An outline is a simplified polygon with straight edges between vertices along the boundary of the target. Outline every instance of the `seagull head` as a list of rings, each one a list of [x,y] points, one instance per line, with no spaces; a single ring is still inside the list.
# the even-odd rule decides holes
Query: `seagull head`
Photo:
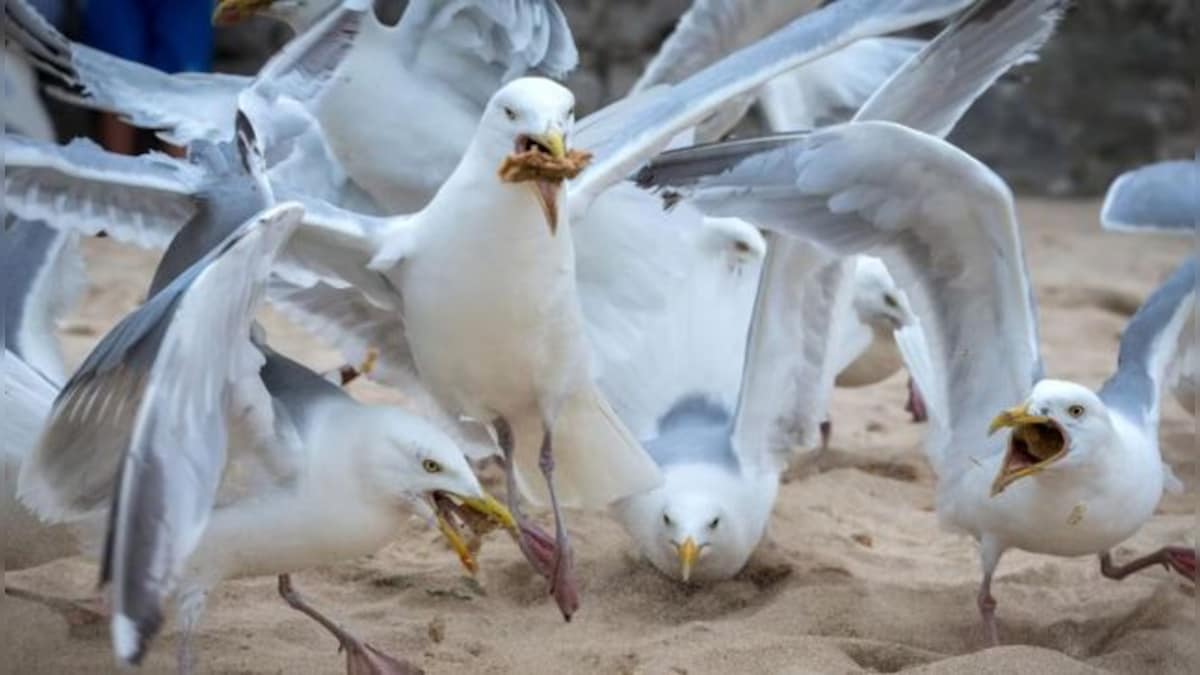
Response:
[[[870,326],[894,330],[909,325],[915,320],[906,296],[898,287],[881,260],[868,256],[860,256],[855,269],[853,307],[860,320]]]
[[[466,538],[497,526],[515,531],[515,521],[507,509],[484,491],[460,448],[450,437],[427,421],[388,407],[384,414],[378,415],[368,433],[367,451],[369,459],[362,467],[365,484],[372,486],[376,497],[387,503],[398,503],[435,516],[439,528],[468,570],[474,572],[476,567],[471,549]]]
[[[1100,452],[1109,445],[1114,434],[1107,408],[1094,392],[1078,384],[1059,380],[1042,380],[1036,384],[1026,401],[1021,405],[1001,412],[991,423],[989,434],[1006,427],[1011,429],[1008,445],[998,473],[992,484],[992,496],[997,495],[1018,479],[1079,464],[1093,453]]]
[[[508,83],[493,95],[482,116],[470,152],[486,165],[499,167],[501,180],[518,188],[531,190],[541,206],[552,234],[556,232],[559,208],[558,201],[564,181],[581,171],[589,156],[570,149],[569,142],[573,128],[575,99],[568,89],[548,79],[537,77],[522,77]]]
[[[339,0],[220,0],[215,7],[212,17],[212,24],[219,26],[232,25],[259,15],[273,18],[286,22],[298,33],[314,22]]]

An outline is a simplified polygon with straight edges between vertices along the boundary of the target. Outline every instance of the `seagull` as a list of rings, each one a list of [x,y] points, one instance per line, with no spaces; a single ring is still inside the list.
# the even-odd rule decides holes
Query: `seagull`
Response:
[[[745,313],[736,321],[738,277],[723,278],[718,267],[687,281],[713,299],[694,312],[684,295],[674,331],[661,330],[657,340],[663,343],[608,384],[617,408],[663,467],[664,487],[618,502],[615,512],[645,557],[664,574],[685,582],[728,578],[740,570],[763,536],[780,477],[796,447],[811,447],[842,359],[836,340],[845,333],[840,323],[851,315],[853,266],[816,246],[770,232],[748,336]],[[962,16],[913,58],[873,97],[875,114],[904,109],[916,100],[925,104],[914,117],[950,125],[1003,72],[1036,51],[1053,28],[1053,2],[1038,6],[1002,9],[994,14],[985,3]],[[908,330],[917,342],[914,353],[924,354],[919,324]],[[657,159],[638,178],[658,178],[660,167]],[[673,213],[690,207],[691,199],[671,199]],[[647,382],[643,373],[663,370],[666,376]],[[736,218],[725,219],[751,232],[755,230]],[[713,146],[735,148],[757,142],[751,141]],[[745,354],[743,360],[721,358],[730,353]],[[715,284],[722,292],[707,291]]]
[[[1109,188],[1101,212],[1101,224],[1106,231],[1162,233],[1195,237],[1200,229],[1200,158],[1189,161],[1178,160],[1155,163],[1125,173],[1118,177]],[[1178,348],[1168,367],[1166,382],[1179,404],[1194,416],[1197,412],[1197,402],[1200,398],[1200,352],[1195,324],[1191,324],[1181,337]]]
[[[650,165],[640,176],[641,183],[669,189],[670,201],[684,198],[711,216],[740,216],[760,227],[803,236],[839,254],[871,253],[880,256],[910,293],[917,315],[934,331],[922,345],[935,368],[923,368],[917,359],[906,359],[930,405],[928,453],[938,475],[938,513],[944,525],[970,533],[979,541],[984,574],[978,601],[989,639],[997,641],[990,584],[999,557],[1008,547],[1063,556],[1099,554],[1103,573],[1116,578],[1159,561],[1194,579],[1195,552],[1171,546],[1126,566],[1113,566],[1108,550],[1134,533],[1152,515],[1165,487],[1175,482],[1159,456],[1156,433],[1158,418],[1157,388],[1166,362],[1162,349],[1172,349],[1193,306],[1195,262],[1186,263],[1133,319],[1122,344],[1118,371],[1097,394],[1075,383],[1042,378],[1033,303],[1010,191],[998,177],[973,158],[936,137],[888,122],[861,121],[814,132],[671,152]],[[864,109],[873,116],[887,111],[945,134],[948,116],[875,98]],[[1056,2],[1047,7],[1013,7],[970,14],[963,21],[986,25],[1034,10],[1045,20],[1047,35],[1058,17]],[[1015,427],[1008,444],[990,435],[988,421],[998,410],[1023,401],[993,418],[990,431]],[[901,333],[901,350],[910,347]]]
[[[137,664],[160,626],[162,600],[176,594],[184,636],[180,668],[187,669],[188,643],[210,590],[223,579],[264,574],[281,574],[280,589],[288,603],[327,626],[347,651],[349,673],[357,662],[399,664],[349,635],[305,603],[286,579],[288,572],[372,553],[391,540],[413,510],[436,519],[469,567],[474,562],[453,523],[459,512],[473,511],[502,525],[512,525],[507,511],[484,493],[456,443],[431,424],[394,407],[361,405],[319,375],[250,339],[252,318],[274,256],[301,222],[303,207],[291,202],[267,209],[174,278],[105,336],[56,397],[39,444],[21,464],[19,498],[42,517],[59,522],[101,518],[112,494],[112,520],[102,564],[102,582],[113,584],[113,649],[122,663]],[[226,444],[238,451],[228,460],[258,477],[242,496],[214,507],[215,487],[226,470]]]
[[[631,215],[653,212],[653,198],[620,181],[643,161],[725,102],[788,70],[865,37],[944,17],[968,4],[962,0],[896,4],[873,0],[845,0],[809,15],[674,86],[656,88],[595,113],[574,126],[571,92],[546,79],[513,79],[493,95],[460,162],[423,210],[370,227],[298,231],[320,280],[295,290],[290,299],[359,344],[386,326],[389,343],[379,350],[379,361],[411,366],[447,410],[489,427],[509,467],[510,501],[521,492],[550,505],[557,517],[553,542],[530,524],[514,506],[524,553],[551,581],[551,591],[565,618],[577,607],[566,534],[558,504],[598,507],[658,484],[658,469],[620,422],[593,382],[591,347],[602,353],[623,341],[583,323],[586,305],[623,331],[630,321],[619,308],[641,303],[636,273],[613,257],[577,274],[572,221],[579,223],[579,233],[645,222]],[[505,181],[496,175],[517,154],[554,166],[569,161],[576,169],[585,162],[574,146],[592,151],[593,161],[564,187],[562,178]],[[610,283],[622,291],[596,303],[580,290]],[[344,299],[354,292],[366,296],[347,317]],[[598,251],[580,243],[578,259],[596,261]],[[355,124],[362,144],[375,143],[370,130]],[[378,288],[380,277],[394,289]]]

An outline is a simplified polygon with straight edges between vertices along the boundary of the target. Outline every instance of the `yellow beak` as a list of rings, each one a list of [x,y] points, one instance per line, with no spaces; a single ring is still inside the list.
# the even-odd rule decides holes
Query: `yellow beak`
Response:
[[[1058,439],[1063,442],[1062,446],[1051,455],[1041,460],[1014,466],[1018,459],[1015,452],[1016,441],[1011,438],[998,473],[991,487],[991,496],[995,497],[1015,481],[1042,472],[1048,465],[1065,455],[1065,439]],[[1020,438],[1020,442],[1027,447],[1029,443],[1040,440],[1036,433],[1025,433],[1029,431],[1036,432],[1036,428],[1054,424],[1049,417],[1032,414],[1026,404],[1005,410],[995,417],[989,426],[989,436],[1003,428],[1013,428],[1014,439]],[[1029,462],[1031,453],[1026,451],[1020,461]],[[1032,459],[1037,459],[1040,454],[1032,454]]]
[[[273,0],[221,0],[217,4],[212,15],[212,24],[219,26],[232,25],[244,20],[267,8],[272,4]]]
[[[680,565],[680,575],[683,582],[687,583],[690,579],[693,568],[698,557],[699,548],[693,538],[688,537],[677,549]]]
[[[565,140],[562,131],[554,130],[541,135],[536,135],[530,136],[533,140],[546,147],[550,152],[551,156],[557,159],[563,159],[566,155]]]
[[[517,530],[515,520],[507,508],[496,499],[485,493],[482,498],[472,498],[455,495],[462,502],[462,506],[484,516],[490,521],[511,531]],[[463,566],[469,573],[474,574],[479,570],[471,544],[464,539],[459,529],[439,511],[437,517],[438,528],[458,557]]]

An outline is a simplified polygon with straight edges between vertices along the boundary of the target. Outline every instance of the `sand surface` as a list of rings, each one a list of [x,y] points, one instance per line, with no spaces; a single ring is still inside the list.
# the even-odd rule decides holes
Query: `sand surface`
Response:
[[[931,476],[920,447],[924,427],[910,423],[903,410],[905,377],[898,375],[876,387],[838,391],[833,408],[835,449],[817,465],[797,472],[781,490],[767,539],[744,572],[733,580],[702,588],[684,588],[662,577],[638,559],[622,530],[604,514],[571,514],[584,605],[571,624],[563,623],[544,589],[508,538],[494,535],[484,548],[477,580],[467,579],[437,534],[418,521],[397,534],[397,542],[371,557],[299,573],[294,580],[310,599],[381,649],[413,660],[431,673],[838,673],[871,672],[976,673],[1200,673],[1196,591],[1159,568],[1118,583],[1101,578],[1094,558],[1062,559],[1010,552],[1001,563],[994,589],[1003,647],[984,650],[974,600],[980,573],[973,541],[937,529]],[[1049,374],[1097,386],[1113,368],[1119,332],[1140,301],[1188,251],[1191,244],[1168,238],[1143,239],[1097,232],[1098,203],[1025,201],[1019,204],[1041,311],[1044,352]],[[226,582],[216,590],[194,641],[199,673],[344,673],[334,641],[309,620],[279,602],[273,577]],[[114,673],[106,628],[69,629],[59,616],[36,604],[9,598],[2,601],[0,671],[12,673]],[[99,337],[141,298],[156,256],[97,239],[87,244],[91,290],[63,331],[69,363],[76,365]],[[1187,495],[1166,497],[1156,517],[1117,552],[1119,560],[1170,543],[1196,543],[1198,467],[1194,420],[1168,399],[1161,433],[1166,457],[1189,488]],[[82,598],[94,588],[95,567],[81,557],[7,574],[7,585]],[[322,369],[340,364],[339,356],[271,316],[268,331],[281,350]],[[173,671],[178,633],[170,620],[142,670],[155,673]],[[364,382],[351,387],[364,400],[400,400],[396,394]]]

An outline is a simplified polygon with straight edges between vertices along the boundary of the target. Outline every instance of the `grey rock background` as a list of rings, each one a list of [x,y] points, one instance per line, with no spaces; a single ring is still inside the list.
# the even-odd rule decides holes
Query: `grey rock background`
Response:
[[[1190,157],[1200,148],[1200,95],[1196,84],[1200,65],[1200,47],[1197,43],[1198,0],[1076,0],[1053,40],[1046,46],[1038,63],[1022,67],[981,99],[952,136],[952,140],[997,170],[1014,188],[1025,193],[1068,196],[1099,195],[1118,172],[1156,159]],[[691,0],[559,0],[570,21],[580,52],[581,66],[568,80],[584,112],[625,94]],[[235,29],[219,29],[216,44],[218,69],[250,73],[289,36],[286,27],[258,20]],[[740,136],[755,133],[761,128],[753,118],[734,131]],[[394,15],[401,0],[383,0],[384,12]]]

